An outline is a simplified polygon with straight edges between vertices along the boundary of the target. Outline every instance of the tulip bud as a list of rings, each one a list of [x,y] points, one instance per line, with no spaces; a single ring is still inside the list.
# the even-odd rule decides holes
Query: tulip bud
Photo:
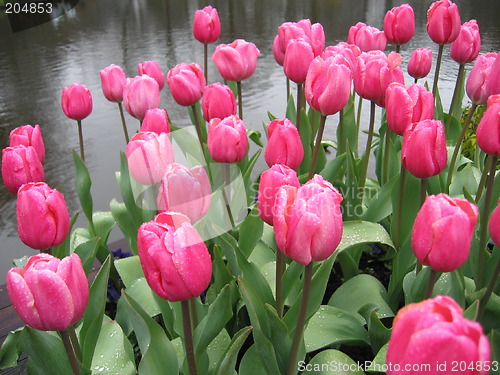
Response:
[[[427,119],[433,119],[434,115],[434,95],[426,89],[424,85],[414,84],[406,87],[401,83],[391,83],[386,91],[385,98],[386,118],[388,127],[396,134],[403,136],[406,129],[410,124]]]
[[[476,59],[479,54],[481,47],[481,41],[478,24],[476,20],[472,20],[464,23],[461,27],[459,34],[456,40],[451,43],[450,52],[451,58],[460,64],[470,63]]]
[[[415,220],[412,231],[412,248],[416,257],[422,264],[430,266],[434,270],[442,272],[450,272],[461,266],[467,259],[469,255],[471,242],[478,215],[478,208],[464,199],[452,198],[442,193],[437,195],[427,197]]]
[[[193,26],[193,34],[195,38],[200,42],[204,44],[208,44],[213,43],[219,39],[221,32],[221,25],[217,9],[211,6],[207,6],[202,9],[195,12]]]
[[[70,219],[66,203],[62,194],[58,191],[49,187],[46,183],[42,182],[24,184],[18,191],[18,196],[16,208],[18,232],[20,239],[28,246],[34,249],[43,250],[58,246],[65,240],[69,233],[70,227]]]
[[[2,166],[1,170],[3,182],[9,191],[15,194],[22,185],[31,182],[35,182],[44,181],[44,170],[42,164],[34,147],[32,146],[27,146],[20,145],[12,147],[8,147],[2,150]]]
[[[216,66],[220,74],[224,79],[232,81],[241,81],[250,77],[256,69],[257,59],[260,54],[260,52],[255,44],[247,42],[242,39],[238,39],[229,44],[221,44],[217,46],[213,54],[212,59]]]
[[[43,164],[45,157],[45,149],[41,131],[39,124],[34,126],[28,125],[24,125],[16,128],[11,131],[9,137],[10,143],[10,147],[14,147],[20,145],[29,146],[33,146],[37,153],[39,160]]]
[[[208,134],[207,145],[211,156],[214,161],[222,163],[235,163],[244,159],[248,149],[248,139],[244,122],[236,116],[231,116],[221,119],[215,118],[211,120],[208,126]]]
[[[222,119],[229,116],[236,114],[236,102],[234,94],[229,86],[219,83],[215,83],[205,87],[202,99],[202,110],[204,119],[208,122],[214,118]]]
[[[101,84],[103,93],[107,100],[112,102],[116,102],[118,103],[123,101],[123,93],[124,87],[126,83],[126,76],[123,70],[119,65],[112,64],[105,68],[100,71]]]
[[[79,121],[89,116],[92,111],[92,97],[89,89],[85,86],[79,83],[75,83],[70,86],[63,88],[61,98],[61,103],[63,111],[68,118]]]
[[[190,169],[180,164],[172,163],[167,166],[166,171],[162,179],[157,200],[158,211],[169,211],[182,213],[188,217],[193,224],[202,218],[207,213],[210,206],[211,196],[211,188],[207,173],[204,168],[200,166],[196,166]]]
[[[476,136],[477,144],[481,150],[488,154],[493,155],[500,156],[500,95],[493,95],[488,98],[487,108],[482,117],[476,131]]]
[[[459,11],[456,4],[449,0],[440,0],[431,4],[427,13],[427,23],[426,27],[429,36],[434,43],[441,45],[452,43],[458,36],[460,31],[461,23]]]
[[[432,50],[425,48],[418,48],[412,52],[407,68],[409,75],[416,79],[424,78],[428,75],[431,69],[432,65]]]
[[[158,134],[163,133],[170,133],[170,126],[167,112],[163,109],[157,108],[154,108],[147,110],[141,125],[141,132],[153,132]]]
[[[358,46],[362,52],[366,52],[376,50],[384,51],[386,47],[387,40],[384,32],[374,27],[366,25],[365,23],[359,22],[354,26],[351,26],[348,34],[348,38],[347,42],[350,44],[354,44]]]
[[[402,45],[410,41],[414,34],[415,30],[415,17],[413,9],[409,4],[403,4],[388,11],[385,16],[383,27],[386,38],[388,42],[398,45]]]
[[[500,198],[497,205],[497,206],[493,211],[490,217],[489,226],[488,224],[489,231],[491,238],[496,245],[500,247]]]
[[[500,94],[500,53],[496,53],[496,57],[491,66],[491,68],[489,71],[488,77],[486,81],[486,91],[487,97]]]
[[[353,73],[356,65],[356,61],[357,57],[362,53],[358,46],[344,42],[340,42],[336,45],[326,47],[321,55],[324,60],[326,60],[330,57],[338,57],[339,55],[343,57],[347,63],[348,66]]]
[[[298,39],[294,39],[289,42],[286,48],[283,67],[285,75],[292,81],[298,84],[301,84],[305,82],[308,69],[310,64],[314,58],[314,54],[311,45],[305,40],[301,38]]]
[[[299,188],[288,185],[282,186],[278,192],[274,206],[274,217],[273,222],[276,241],[280,251],[302,265],[306,265],[313,261],[320,261],[326,259],[334,252],[341,240],[343,228],[342,215],[340,205],[343,196],[328,182],[319,175],[315,175],[312,179]]]
[[[148,109],[158,108],[160,104],[160,90],[157,82],[152,78],[147,75],[142,75],[132,78],[128,78],[123,93],[123,101],[126,109],[130,115],[142,121]]]
[[[407,127],[404,133],[403,139],[401,156],[403,166],[413,175],[418,178],[425,179],[437,175],[443,171],[447,162],[447,156],[446,141],[444,127],[441,121],[429,119],[414,123]]]
[[[487,375],[490,369],[484,365],[490,363],[491,351],[488,338],[484,335],[482,327],[479,323],[464,318],[462,308],[451,298],[447,296],[438,296],[434,298],[425,300],[419,303],[410,304],[400,309],[395,318],[393,324],[392,333],[388,345],[386,361],[388,369],[387,375],[397,375],[409,373],[416,375],[449,373],[451,367],[456,363],[469,365],[464,369],[460,369],[460,373],[467,375]],[[407,372],[409,368],[413,369]]]
[[[261,174],[260,178],[258,194],[258,205],[259,215],[263,221],[270,225],[273,225],[274,211],[274,207],[276,196],[281,186],[288,185],[298,188],[300,187],[300,183],[294,170],[285,165],[279,164],[275,164],[270,169],[266,170]]]
[[[161,69],[157,61],[144,61],[138,65],[138,74],[139,76],[143,75],[147,75],[155,80],[158,84],[159,90],[163,89],[165,83],[165,79],[164,74]]]
[[[310,19],[304,19],[297,22],[284,22],[278,29],[278,43],[280,52],[284,55],[289,42],[292,40],[301,38],[307,41],[311,46],[315,57],[321,54],[325,45],[325,35],[323,27],[320,23],[311,24]]]
[[[167,133],[158,134],[151,132],[139,132],[132,137],[126,148],[126,155],[131,176],[137,181],[144,185],[151,185],[160,183],[163,176],[166,171],[168,165],[174,161],[174,152]]]
[[[498,54],[496,53],[487,53],[478,57],[473,66],[467,78],[466,85],[466,91],[468,96],[472,102],[477,105],[485,105],[489,96],[487,88],[492,67]]]
[[[195,63],[190,64],[182,63],[177,65],[168,72],[167,76],[167,80],[173,99],[180,105],[185,106],[189,106],[193,105],[201,99],[206,83],[205,77],[203,71],[199,65]]]
[[[156,216],[154,220],[141,225],[138,231],[138,255],[147,281],[152,290],[162,298],[172,302],[188,300],[198,296],[206,290],[210,283],[212,272],[211,258],[206,246],[197,231],[192,226],[186,216],[178,213],[165,212]]]
[[[280,46],[280,42],[279,35],[276,35],[273,42],[273,55],[277,63],[281,66],[283,66],[284,60],[284,51],[281,50]]]
[[[277,119],[270,122],[268,126],[268,143],[265,150],[265,159],[268,166],[270,167],[275,164],[283,164],[295,170],[300,166],[304,155],[304,152],[301,139],[297,129],[291,121],[287,119]]]

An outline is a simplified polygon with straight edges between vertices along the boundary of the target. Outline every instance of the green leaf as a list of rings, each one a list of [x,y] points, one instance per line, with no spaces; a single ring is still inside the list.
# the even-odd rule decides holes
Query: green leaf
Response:
[[[261,139],[262,135],[260,132],[254,129],[247,129],[247,136],[256,144],[261,147],[264,147]]]
[[[312,154],[312,150],[311,146],[312,144],[313,136],[309,122],[304,110],[303,109],[301,113],[300,136],[304,152],[304,156],[301,164],[299,167],[299,174],[303,174],[308,173],[311,162]],[[297,116],[295,114],[294,118]]]
[[[345,167],[347,155],[345,153],[338,156],[326,164],[325,168],[320,173],[324,178],[333,184],[336,184],[336,181],[341,180],[342,177],[345,170]]]
[[[383,226],[377,223],[355,220],[357,221],[345,221],[344,226],[342,240],[337,248],[336,252],[340,252],[352,246],[365,243],[379,243],[387,245],[394,248],[391,238]]]
[[[110,208],[114,219],[120,228],[126,239],[133,254],[137,255],[137,234],[139,226],[135,223],[133,218],[130,214],[127,207],[125,203],[120,203],[114,199],[110,203]]]
[[[260,240],[263,232],[263,224],[264,222],[260,219],[257,206],[255,206],[250,213],[240,225],[240,233],[238,241],[239,246],[244,255],[248,258],[252,251]]]
[[[383,371],[387,368],[386,365],[386,357],[388,346],[388,344],[385,344],[378,352],[377,354],[371,363],[369,367],[365,368],[366,373],[367,372],[385,372]]]
[[[334,349],[330,349],[321,352],[314,356],[310,362],[306,364],[305,361],[299,362],[299,371],[303,371],[302,375],[310,374],[321,375],[319,374],[328,375],[360,375],[364,374],[359,365],[348,356],[342,352]]]
[[[98,211],[93,213],[93,221],[96,233],[96,236],[100,237],[103,243],[107,243],[108,238],[111,231],[116,223],[111,212],[106,212]]]
[[[152,317],[160,313],[160,309],[157,303],[155,298],[155,294],[149,286],[144,276],[136,280],[126,289],[129,296],[135,300],[148,315],[148,316]]]
[[[62,259],[65,257],[70,255],[71,241],[72,236],[68,235],[63,242],[58,246],[52,249],[52,255],[60,259]],[[78,217],[79,213],[80,212],[76,212],[72,217],[70,221],[70,226],[69,233],[71,233],[74,225]]]
[[[497,364],[496,369],[496,371],[492,371],[492,374],[498,375],[500,373],[500,369],[498,368],[498,364],[500,361],[500,332],[497,330],[492,330],[489,335],[488,334],[491,344],[491,360],[496,362],[491,362]]]
[[[99,237],[95,237],[83,243],[79,244],[76,248],[74,252],[79,255],[83,265],[86,274],[88,275],[91,269],[94,262],[97,251],[98,244],[100,239]]]
[[[23,329],[24,331],[24,326],[14,331],[9,332],[9,333],[2,344],[0,348],[0,369],[3,369],[16,366],[19,358],[22,352],[20,346],[20,340]]]
[[[73,157],[75,166],[76,174],[76,188],[79,199],[84,213],[89,223],[89,227],[92,233],[93,230],[92,214],[93,210],[93,205],[92,196],[90,191],[91,187],[91,182],[90,175],[84,161],[81,158],[75,150],[73,150]],[[94,232],[91,236],[95,236]]]
[[[280,374],[279,370],[276,366],[275,372],[271,372],[267,369],[266,364],[262,359],[260,355],[261,350],[257,344],[253,344],[245,353],[240,363],[238,370],[238,375],[251,375],[262,374],[271,375]]]
[[[114,264],[123,282],[127,288],[131,286],[136,280],[144,277],[144,275],[140,262],[138,255],[129,257],[115,260]]]
[[[398,176],[394,176],[385,184],[381,188],[371,199],[367,205],[367,209],[362,216],[363,220],[376,223],[379,222],[388,216],[393,212],[391,197],[392,192],[395,185],[399,180]]]
[[[129,214],[130,215],[135,226],[136,229],[141,225],[143,221],[142,212],[141,208],[137,205],[135,196],[132,187],[132,182],[131,177],[129,172],[127,159],[125,153],[121,152],[120,155],[120,172],[121,173],[117,174],[117,178],[123,200]],[[114,216],[116,221],[116,218],[113,212],[113,218]]]
[[[378,306],[370,303],[365,305],[361,308],[359,312],[365,319],[368,323],[368,334],[370,339],[370,343],[373,353],[377,352],[389,341],[391,334],[391,329],[386,328],[384,324],[380,320],[376,313]]]
[[[252,327],[244,327],[235,334],[229,345],[226,349],[221,357],[221,359],[213,373],[217,375],[233,375],[235,372],[235,368],[238,357],[238,353],[248,337],[252,330]]]

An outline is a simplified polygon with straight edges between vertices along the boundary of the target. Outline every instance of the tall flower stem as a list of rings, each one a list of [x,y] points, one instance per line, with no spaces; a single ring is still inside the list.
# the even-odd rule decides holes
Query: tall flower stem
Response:
[[[304,88],[303,84],[298,83],[297,86],[297,99],[296,118],[296,126],[300,134],[301,118],[301,112],[303,105],[303,92]]]
[[[208,83],[208,44],[204,43],[204,74],[207,85]]]
[[[282,287],[282,280],[284,271],[285,257],[283,253],[279,250],[276,250],[276,285],[275,283],[276,291],[276,309],[278,317],[281,319],[283,315]]]
[[[189,301],[181,301],[182,313],[183,319],[184,341],[185,350],[188,366],[189,375],[196,375],[196,365],[194,352],[192,332],[190,313]]]
[[[192,297],[189,301],[190,310],[191,320],[191,324],[193,328],[196,328],[198,324],[198,317],[196,305],[196,300],[193,298]]]
[[[483,286],[484,272],[484,265],[487,237],[488,222],[490,213],[490,209],[492,198],[494,181],[495,177],[496,168],[498,161],[498,156],[490,155],[492,161],[488,178],[486,190],[486,194],[480,217],[480,226],[481,224],[479,246],[478,251],[478,266],[476,276],[476,291],[480,290]]]
[[[225,183],[222,189],[223,198],[225,202],[227,212],[230,223],[232,230],[235,226],[234,219],[231,211],[230,204],[231,196],[230,191],[231,186],[230,165],[229,163],[225,163],[223,167],[224,167],[225,179]],[[226,189],[227,187],[227,191],[226,193]]]
[[[82,161],[86,162],[85,161],[85,156],[84,147],[83,136],[82,125],[81,120],[77,120],[78,130],[79,140],[80,154]]]
[[[427,286],[425,293],[424,300],[430,298],[431,298],[434,287],[435,284],[437,280],[438,272],[435,270],[431,268],[431,269]]]
[[[400,53],[401,47],[401,45],[397,44],[396,47],[396,53]]]
[[[75,330],[73,325],[69,327],[68,327],[67,331],[69,335],[74,352],[76,356],[79,361],[82,361],[82,353],[81,349]]]
[[[374,101],[371,101],[370,114],[370,118],[368,134],[367,141],[363,163],[362,170],[359,187],[364,188],[366,180],[371,150],[373,137],[375,117],[375,113],[376,105]]]
[[[286,78],[286,93],[287,103],[288,105],[288,100],[290,97],[291,88],[290,87],[290,80],[287,76]]]
[[[479,308],[476,320],[479,321],[481,317],[485,310],[492,293],[498,279],[500,272],[500,258],[497,263],[496,267],[488,285],[485,293],[479,304]]]
[[[487,155],[484,166],[480,181],[478,187],[475,199],[475,203],[478,204],[481,198],[486,182],[491,166],[492,160],[493,157],[491,155]]]
[[[294,375],[297,362],[297,358],[299,349],[303,334],[309,298],[311,286],[312,278],[313,263],[311,261],[305,268],[303,279],[304,284],[303,286],[301,303],[299,309],[296,326],[289,359],[288,375]]]
[[[242,121],[243,119],[243,109],[242,94],[242,90],[241,81],[237,81],[237,86],[238,104],[238,111],[239,117]]]
[[[433,88],[432,92],[435,98],[436,98],[437,93],[438,89],[438,82],[440,69],[441,63],[444,47],[444,45],[439,45],[437,61],[435,71],[433,84]]]
[[[391,131],[388,126],[386,129],[385,138],[385,146],[384,153],[383,166],[382,185],[386,183],[388,180],[389,170],[389,157],[390,145]]]
[[[396,248],[400,249],[401,245],[401,236],[402,216],[403,204],[404,192],[406,176],[406,170],[401,163],[400,180],[400,187],[398,197],[397,209],[395,221],[395,232],[394,236]]]
[[[358,104],[356,122],[356,133],[359,137],[359,133],[361,118],[363,101],[363,99],[360,95]]]
[[[312,178],[314,174],[317,161],[319,153],[319,150],[321,146],[321,143],[324,130],[326,121],[326,116],[321,115],[321,117],[317,135],[316,140],[313,151],[311,163],[308,176],[308,180]]]
[[[460,64],[457,76],[457,78],[455,86],[454,91],[450,105],[448,116],[446,123],[446,131],[448,131],[451,121],[451,116],[452,118],[454,108],[459,97],[459,94],[461,90],[462,85],[460,84],[463,78],[463,76],[465,72],[465,64]]]
[[[80,366],[73,347],[71,341],[70,336],[66,329],[62,331],[60,331],[60,334],[70,363],[73,371],[74,375],[79,375],[81,374],[80,370]]]
[[[117,102],[120,114],[122,125],[123,130],[125,138],[127,145],[129,142],[129,136],[123,111],[122,102]]]
[[[344,117],[344,109],[341,109],[339,113],[339,119],[338,130],[339,128],[338,137],[338,145],[337,143],[338,155],[339,155],[346,152],[345,147],[345,138]]]

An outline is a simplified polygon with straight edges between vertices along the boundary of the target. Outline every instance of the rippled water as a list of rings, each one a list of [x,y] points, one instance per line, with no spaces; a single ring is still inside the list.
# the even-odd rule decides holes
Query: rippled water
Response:
[[[408,1],[370,0],[262,0],[250,1],[228,0],[207,1],[165,0],[80,0],[77,6],[61,17],[50,22],[22,32],[13,33],[3,10],[0,17],[0,148],[7,147],[9,130],[24,124],[41,124],[47,151],[45,165],[46,181],[53,187],[59,187],[65,195],[71,214],[80,209],[74,187],[74,176],[71,150],[78,147],[76,123],[65,117],[60,108],[60,94],[62,87],[77,82],[87,85],[93,93],[94,107],[91,116],[83,121],[87,163],[93,182],[92,191],[96,210],[109,210],[109,201],[118,195],[114,172],[119,168],[119,153],[125,146],[116,105],[105,100],[100,89],[99,70],[112,63],[122,66],[129,77],[137,74],[137,64],[146,60],[157,60],[165,72],[180,62],[194,62],[203,63],[203,47],[191,36],[192,18],[195,10],[210,4],[218,9],[222,24],[221,43],[228,43],[237,38],[243,38],[256,44],[261,52],[255,74],[243,83],[246,126],[261,130],[269,111],[278,116],[285,116],[285,80],[281,68],[275,63],[272,53],[272,41],[280,24],[286,21],[297,21],[303,18],[322,23],[326,32],[327,46],[346,39],[349,27],[360,21],[381,28],[386,10]],[[34,253],[21,243],[17,236],[15,216],[15,198],[1,183],[0,190],[0,285],[13,258]],[[482,52],[496,51],[500,49],[500,3],[496,0],[484,0],[479,3],[471,0],[457,1],[464,22],[472,18],[478,19],[483,40]],[[416,35],[408,45],[403,46],[402,55],[405,63],[413,49],[426,46],[437,53],[437,48],[429,39],[425,30],[426,12],[432,1],[413,0],[408,2],[414,7],[417,21]],[[458,65],[445,56],[442,69],[440,87],[446,109],[454,86]],[[167,109],[174,125],[187,125],[189,118],[185,109],[175,104],[166,86],[162,93],[162,107]],[[334,116],[328,120],[326,136],[332,138],[337,120]],[[221,79],[215,67],[210,64],[208,82],[212,83]],[[140,127],[138,121],[126,115],[130,132],[135,131]],[[120,231],[114,231],[112,239],[120,238]],[[215,48],[211,44],[209,53]]]

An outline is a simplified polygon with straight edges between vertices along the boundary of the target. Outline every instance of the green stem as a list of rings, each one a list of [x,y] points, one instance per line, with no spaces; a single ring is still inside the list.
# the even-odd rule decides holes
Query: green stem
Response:
[[[291,90],[290,85],[290,80],[287,76],[286,78],[286,92],[287,104],[288,106],[288,101],[290,97]]]
[[[189,375],[196,375],[196,365],[194,351],[193,343],[191,322],[190,313],[189,301],[181,301],[183,319],[184,341],[186,357],[188,365]]]
[[[208,83],[208,44],[204,43],[204,74],[207,85]]]
[[[338,137],[338,142],[337,146],[338,150],[338,155],[342,154],[346,152],[345,147],[345,138],[344,117],[344,109],[341,109],[339,113],[339,121],[338,130],[339,128]]]
[[[74,375],[79,375],[81,374],[80,370],[80,366],[75,354],[74,349],[72,345],[70,337],[66,329],[62,331],[60,331],[60,334],[70,363],[73,371]]]
[[[227,163],[224,165],[225,179],[225,186],[223,186],[222,190],[223,198],[225,202],[227,212],[231,227],[232,230],[235,226],[234,220],[230,206],[230,201],[231,197],[230,192],[231,181],[230,172],[230,168],[231,164]],[[226,188],[228,189],[227,194],[226,192]]]
[[[301,121],[301,112],[303,105],[303,100],[302,102],[303,94],[302,96],[303,90],[303,84],[297,84],[297,99],[296,118],[296,126],[299,133],[300,133]]]
[[[444,48],[444,45],[439,45],[438,55],[437,60],[434,77],[433,88],[432,92],[435,98],[436,98],[438,89],[438,81],[440,69],[441,62]]]
[[[319,153],[319,150],[321,146],[321,143],[324,130],[326,121],[326,116],[321,115],[321,117],[318,132],[316,137],[316,141],[314,147],[308,177],[309,180],[313,177]]]
[[[125,138],[127,145],[129,142],[129,136],[123,111],[122,102],[118,102],[117,104],[118,104],[122,125],[122,127]]]
[[[385,146],[383,164],[383,168],[382,185],[386,183],[387,183],[388,179],[389,171],[389,157],[390,145],[391,131],[388,126],[386,129],[385,138]]]
[[[83,356],[82,358],[82,353],[80,345],[75,331],[74,326],[69,326],[71,327],[68,327],[67,331],[69,335],[74,352],[79,362],[80,361],[81,363]]]
[[[499,259],[496,266],[496,267],[488,285],[485,293],[479,304],[479,308],[476,320],[479,321],[481,317],[485,310],[492,293],[498,279],[500,272],[500,257]]]
[[[373,134],[374,130],[375,114],[376,105],[375,101],[371,101],[370,114],[370,120],[368,133],[367,142],[365,153],[363,160],[363,164],[361,176],[360,180],[360,184],[359,186],[363,189],[365,185],[366,181],[369,162],[372,144]]]
[[[78,130],[79,139],[80,153],[81,158],[85,163],[85,156],[84,147],[83,136],[82,125],[81,120],[77,120]]]
[[[356,123],[356,133],[359,138],[359,133],[361,118],[362,111],[363,99],[360,95],[358,105]]]
[[[401,163],[400,182],[400,187],[398,197],[398,209],[396,213],[397,214],[395,219],[396,221],[395,228],[395,232],[394,236],[396,248],[398,249],[402,246],[401,241],[402,214],[404,198],[404,194],[406,175],[406,170]]]
[[[276,285],[275,283],[276,289],[276,309],[278,317],[281,319],[283,315],[282,287],[282,280],[284,271],[285,257],[283,253],[279,250],[276,250]]]
[[[190,309],[191,317],[191,321],[192,327],[196,328],[198,324],[198,317],[196,304],[196,300],[193,298],[189,300]]]
[[[457,76],[457,78],[451,102],[447,120],[446,122],[445,131],[447,133],[451,122],[451,118],[454,114],[453,113],[454,108],[459,97],[459,94],[461,90],[461,86],[460,84],[462,80],[462,78],[465,72],[465,64],[460,64]]]
[[[427,195],[427,179],[421,179],[421,183],[420,198],[420,205],[421,207],[424,203]]]
[[[401,45],[397,44],[396,47],[396,53],[400,53],[401,47]]]
[[[424,300],[432,297],[432,293],[434,288],[434,286],[437,280],[438,272],[435,270],[431,268],[431,269],[427,286],[425,293]]]
[[[297,320],[294,336],[290,353],[288,370],[287,375],[294,375],[297,362],[297,358],[299,349],[303,334],[310,292],[312,279],[312,275],[313,263],[311,262],[305,266],[304,277],[303,279],[304,283],[301,302],[298,315]]]
[[[237,86],[238,104],[238,109],[239,117],[242,121],[243,119],[243,109],[242,96],[242,92],[241,81],[237,81]]]
[[[478,187],[475,199],[475,203],[478,204],[480,200],[485,186],[489,171],[491,167],[492,160],[492,156],[491,155],[487,155],[485,163],[481,177]]]

